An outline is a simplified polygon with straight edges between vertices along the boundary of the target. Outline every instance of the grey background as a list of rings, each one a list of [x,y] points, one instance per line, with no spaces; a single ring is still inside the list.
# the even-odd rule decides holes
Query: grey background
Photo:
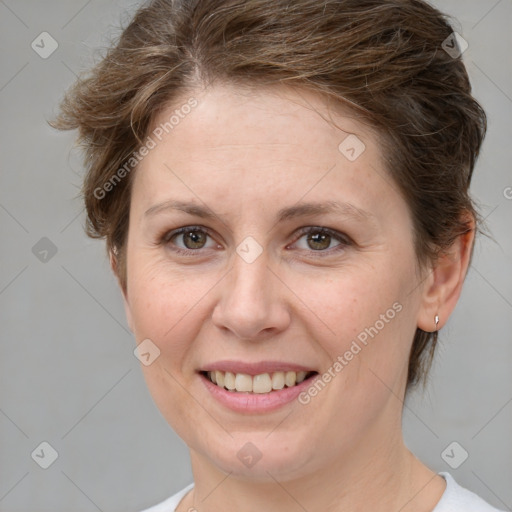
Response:
[[[54,132],[45,122],[55,113],[59,99],[78,73],[90,66],[98,48],[105,47],[139,2],[95,0],[0,0],[0,137],[2,153],[0,179],[0,319],[1,339],[0,376],[0,512],[84,511],[136,511],[162,500],[192,481],[187,449],[166,423],[151,400],[133,351],[135,344],[125,322],[120,297],[101,242],[88,240],[83,233],[84,216],[78,193],[82,172],[80,156],[73,146],[74,134]],[[419,458],[437,471],[450,471],[458,481],[501,509],[512,510],[512,271],[512,189],[510,123],[512,116],[512,75],[510,67],[512,0],[437,0],[434,5],[458,19],[455,28],[470,44],[464,55],[476,94],[489,115],[489,132],[475,174],[473,189],[495,241],[480,237],[461,301],[440,337],[440,348],[428,388],[408,398],[403,416],[406,442]],[[45,471],[30,456],[42,441],[48,441],[60,455]],[[30,46],[42,31],[49,32],[59,45],[51,56],[43,60]],[[470,454],[458,469],[451,469],[440,455],[454,440]],[[39,251],[48,247],[47,236],[58,252],[45,255]],[[463,452],[456,446],[452,457],[459,458]]]

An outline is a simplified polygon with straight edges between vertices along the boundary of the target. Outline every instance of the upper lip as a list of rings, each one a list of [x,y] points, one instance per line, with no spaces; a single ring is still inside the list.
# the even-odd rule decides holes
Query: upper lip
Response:
[[[279,371],[296,371],[307,371],[305,372],[316,371],[309,367],[292,362],[278,361],[263,361],[252,363],[240,361],[228,360],[223,360],[210,363],[200,368],[200,371],[218,371],[247,374],[252,376],[267,373],[271,373]]]

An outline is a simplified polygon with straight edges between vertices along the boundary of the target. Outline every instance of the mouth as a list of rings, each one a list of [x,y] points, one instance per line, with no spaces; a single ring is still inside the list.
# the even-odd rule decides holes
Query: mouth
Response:
[[[215,386],[234,393],[253,394],[270,394],[281,391],[285,388],[292,388],[297,386],[307,380],[314,378],[319,373],[315,371],[277,371],[270,373],[263,373],[255,375],[251,375],[244,373],[237,373],[216,370],[214,371],[201,371],[200,373]]]

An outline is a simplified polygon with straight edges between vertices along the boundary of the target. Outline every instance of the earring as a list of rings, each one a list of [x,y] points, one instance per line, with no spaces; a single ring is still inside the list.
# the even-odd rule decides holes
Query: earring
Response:
[[[435,318],[435,332],[439,331],[438,330],[439,317],[436,313]]]

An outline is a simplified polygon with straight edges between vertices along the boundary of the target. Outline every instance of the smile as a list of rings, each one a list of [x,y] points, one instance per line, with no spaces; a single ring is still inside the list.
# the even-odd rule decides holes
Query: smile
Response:
[[[281,390],[286,387],[290,388],[295,386],[318,373],[313,371],[305,372],[307,371],[278,371],[270,373],[263,373],[253,376],[243,373],[237,373],[220,371],[215,371],[201,372],[208,380],[217,386],[232,392],[262,394]]]

